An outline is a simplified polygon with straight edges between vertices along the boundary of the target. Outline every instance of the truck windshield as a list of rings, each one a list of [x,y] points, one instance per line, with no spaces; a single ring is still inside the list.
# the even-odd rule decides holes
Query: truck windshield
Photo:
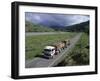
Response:
[[[50,52],[52,50],[48,49],[44,49],[44,51],[49,51]]]

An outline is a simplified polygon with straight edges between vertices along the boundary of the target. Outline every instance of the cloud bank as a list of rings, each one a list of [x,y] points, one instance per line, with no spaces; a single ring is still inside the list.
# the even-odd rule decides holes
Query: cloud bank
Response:
[[[39,24],[47,26],[62,26],[63,27],[75,24],[78,24],[79,23],[88,21],[90,19],[88,15],[84,15],[74,14],[58,14],[44,13],[37,13],[29,12],[25,12],[25,20],[29,21],[36,24]]]

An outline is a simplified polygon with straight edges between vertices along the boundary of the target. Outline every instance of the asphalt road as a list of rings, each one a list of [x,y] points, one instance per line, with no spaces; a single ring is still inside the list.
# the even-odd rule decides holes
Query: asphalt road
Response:
[[[54,56],[54,58],[53,59],[49,59],[41,57],[37,57],[32,60],[28,61],[26,59],[25,66],[26,68],[30,68],[41,67],[50,67],[55,66],[63,60],[71,50],[73,48],[74,48],[75,45],[80,38],[80,37],[82,34],[83,33],[79,33],[79,34],[75,36],[75,37],[71,39],[71,44],[59,54]]]
[[[64,34],[66,32],[26,32],[25,34],[26,36],[39,35],[46,35],[51,34],[49,35],[54,34]]]

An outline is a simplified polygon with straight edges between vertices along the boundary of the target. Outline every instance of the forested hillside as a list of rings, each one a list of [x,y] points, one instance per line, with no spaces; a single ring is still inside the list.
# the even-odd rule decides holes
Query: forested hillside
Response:
[[[34,24],[28,21],[25,21],[25,31],[28,32],[53,32],[54,30],[54,29],[44,26],[38,24]]]
[[[68,25],[65,29],[65,31],[67,31],[80,32],[90,33],[89,32],[89,21],[88,21],[86,22],[85,22],[73,25],[69,26]]]

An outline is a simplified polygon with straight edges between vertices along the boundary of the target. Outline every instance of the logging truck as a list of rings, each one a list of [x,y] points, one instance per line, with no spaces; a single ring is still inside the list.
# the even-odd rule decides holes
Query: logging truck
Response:
[[[62,50],[63,50],[69,46],[70,44],[70,40],[68,39],[66,40],[64,40],[53,44],[48,46],[45,46],[44,51],[43,49],[44,57],[51,58],[55,57],[53,56],[56,55],[62,52]]]

